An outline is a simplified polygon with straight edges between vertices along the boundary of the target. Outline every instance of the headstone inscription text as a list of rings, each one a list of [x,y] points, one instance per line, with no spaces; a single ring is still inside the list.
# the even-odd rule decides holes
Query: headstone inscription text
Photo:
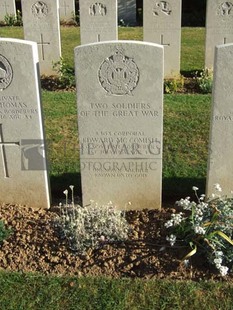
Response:
[[[160,208],[161,204],[162,143],[162,120],[163,110],[162,106],[163,96],[162,86],[163,72],[163,47],[154,44],[129,41],[118,41],[106,43],[99,43],[75,48],[75,59],[77,90],[78,115],[81,171],[83,198],[83,203],[88,204],[92,198],[99,203],[106,203],[111,200],[120,208],[138,209],[149,208]],[[91,67],[86,64],[92,63]]]
[[[79,5],[80,3],[80,28],[81,44],[85,44],[98,42],[102,41],[117,40],[118,35],[117,34],[117,0],[107,0],[109,1],[104,0],[97,2],[90,0],[80,0]]]
[[[61,56],[60,29],[59,17],[58,4],[58,0],[51,1],[47,0],[40,1],[34,0],[22,0],[22,12],[23,16],[24,36],[25,39],[37,42],[40,61],[40,70],[41,74],[50,75],[56,74],[53,68],[53,63],[59,61]]]
[[[180,71],[180,56],[181,34],[181,0],[171,0],[167,1],[151,0],[144,0],[143,5],[143,18],[144,22],[143,31],[143,35],[144,41],[157,43],[162,45],[166,48],[164,50],[165,64],[164,73],[167,78],[173,77],[179,75]]]
[[[218,45],[232,43],[233,41],[233,1],[213,0],[207,0],[206,23],[206,31],[205,54],[205,68],[213,68],[214,60],[214,56],[215,46]]]
[[[34,155],[31,159],[30,169],[24,169],[22,165],[23,159],[27,154],[25,148],[25,142],[27,142],[27,149],[35,149],[39,150],[44,143],[43,121],[42,117],[38,68],[38,52],[36,43],[22,40],[10,39],[0,39],[0,185],[0,203],[4,202],[18,204],[26,205],[37,208],[46,208],[50,207],[50,194],[45,151],[43,146],[43,159],[39,167],[35,154],[38,152],[34,150]]]

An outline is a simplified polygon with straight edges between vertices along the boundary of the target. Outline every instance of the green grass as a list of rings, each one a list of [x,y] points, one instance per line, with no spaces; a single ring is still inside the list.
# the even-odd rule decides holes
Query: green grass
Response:
[[[216,310],[232,310],[233,294],[233,284],[208,282],[191,282],[156,280],[142,280],[95,278],[62,277],[44,276],[33,274],[2,272],[0,274],[0,309],[9,310],[92,310],[155,310],[164,309],[181,310],[185,309]]]
[[[204,67],[204,44],[205,28],[182,28],[182,37],[181,60],[181,72],[187,75],[198,70],[202,70]],[[61,27],[61,35],[62,51],[62,55],[67,64],[74,67],[74,60],[73,51],[76,46],[80,44],[80,32],[79,27]],[[142,27],[118,27],[119,33],[118,35],[120,40],[143,40],[143,31]],[[0,27],[0,37],[23,38],[23,27]]]
[[[163,184],[164,200],[179,196],[189,194],[192,186],[197,185],[204,193],[205,185],[205,180],[207,165],[207,151],[209,131],[210,107],[211,95],[188,95],[181,94],[177,95],[164,95],[164,141],[163,164]],[[74,183],[76,187],[80,187],[80,180],[78,159],[79,155],[78,144],[77,121],[76,94],[67,92],[63,93],[59,92],[46,92],[43,92],[43,101],[45,120],[46,137],[49,143],[50,172],[53,179],[52,185],[56,195],[59,191],[62,194],[64,187]]]

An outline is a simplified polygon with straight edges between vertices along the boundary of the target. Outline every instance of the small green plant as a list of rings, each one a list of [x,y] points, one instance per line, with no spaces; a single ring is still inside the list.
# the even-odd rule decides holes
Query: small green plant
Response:
[[[184,77],[181,75],[179,75],[179,76],[172,79],[165,79],[164,82],[164,92],[167,94],[169,94],[177,92],[181,92],[183,91],[184,83]]]
[[[75,77],[74,68],[73,68],[66,63],[62,57],[61,56],[60,61],[54,63],[53,65],[53,69],[58,73],[59,77],[60,86],[64,88],[68,87],[75,87]]]
[[[222,190],[219,184],[215,184],[215,189],[217,193],[213,194],[211,198],[204,202],[205,195],[198,196],[197,193],[198,188],[193,186],[193,189],[197,198],[197,203],[194,201],[190,201],[190,196],[177,202],[178,206],[183,208],[184,212],[176,213],[171,215],[171,219],[165,223],[165,227],[169,230],[170,234],[166,238],[172,246],[178,241],[183,243],[185,243],[191,247],[191,251],[184,257],[183,261],[187,262],[190,257],[198,252],[203,254],[211,264],[215,265],[215,266],[223,277],[224,276],[233,271],[233,243],[232,239],[233,235],[233,198],[222,197],[219,194]]]
[[[18,9],[15,16],[15,14],[6,14],[4,18],[5,24],[5,25],[10,26],[22,26],[23,24],[21,12]]]
[[[70,248],[77,253],[84,254],[89,249],[96,249],[107,242],[127,240],[129,229],[129,225],[124,216],[124,212],[117,210],[111,202],[106,205],[99,205],[93,201],[91,201],[90,205],[83,207],[74,204],[74,194],[73,190],[74,188],[71,184],[70,188],[72,193],[72,202],[68,204],[68,190],[63,191],[66,196],[66,202],[64,206],[60,203],[60,214],[55,221],[55,226],[60,233],[61,237],[66,239],[69,243]]]
[[[0,243],[1,243],[6,239],[8,238],[11,233],[11,230],[6,228],[4,223],[1,219],[0,221]]]
[[[197,71],[194,78],[197,82],[197,84],[200,92],[204,94],[207,94],[212,92],[213,78],[213,70],[211,69],[206,68],[198,75]]]

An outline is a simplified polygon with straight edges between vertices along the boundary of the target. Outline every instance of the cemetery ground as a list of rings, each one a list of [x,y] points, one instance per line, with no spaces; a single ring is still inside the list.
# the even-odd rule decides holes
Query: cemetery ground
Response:
[[[225,278],[220,277],[216,270],[205,262],[202,256],[194,255],[190,260],[190,265],[186,267],[180,263],[182,259],[190,250],[186,247],[170,247],[165,239],[166,235],[164,223],[174,211],[176,200],[192,195],[192,185],[200,188],[200,194],[204,193],[207,168],[207,155],[211,96],[193,92],[197,89],[190,90],[183,93],[166,94],[164,98],[164,139],[163,162],[163,206],[161,214],[157,211],[127,212],[127,218],[132,228],[130,239],[124,243],[106,244],[100,249],[88,252],[84,255],[74,255],[65,240],[61,240],[51,224],[53,217],[57,214],[57,209],[33,211],[26,208],[6,205],[1,207],[0,214],[5,223],[12,228],[12,234],[0,247],[0,294],[0,309],[167,309],[183,309],[187,307],[194,309],[232,309],[232,275]],[[81,184],[80,179],[78,158],[79,154],[78,145],[76,97],[73,89],[50,91],[44,89],[42,93],[46,136],[48,143],[53,206],[65,201],[63,191],[71,184],[75,186],[75,202],[79,202]],[[182,33],[182,48],[181,69],[183,75],[193,81],[194,72],[202,69],[204,65],[204,28],[183,28]],[[69,65],[73,67],[73,48],[79,44],[78,27],[61,27],[63,60]],[[142,28],[120,28],[119,39],[142,40]],[[14,27],[0,27],[0,36],[23,38],[22,28]]]

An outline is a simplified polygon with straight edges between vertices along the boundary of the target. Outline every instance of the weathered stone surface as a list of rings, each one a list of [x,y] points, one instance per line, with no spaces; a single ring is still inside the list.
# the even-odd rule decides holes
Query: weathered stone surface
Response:
[[[59,17],[58,4],[58,0],[52,0],[54,1],[46,0],[41,1],[33,0],[22,0],[22,8],[24,31],[24,39],[37,42],[38,46],[39,55],[40,63],[40,70],[41,74],[52,75],[56,72],[53,69],[53,62],[59,61],[61,56],[60,29]]]
[[[118,36],[117,31],[117,0],[112,0],[96,2],[92,0],[79,0],[80,12],[80,28],[81,44],[85,44],[98,42],[103,41],[117,40]]]
[[[101,203],[107,203],[111,201],[122,209],[129,209],[160,208],[161,202],[162,157],[163,91],[163,47],[155,44],[131,41],[118,41],[106,43],[100,43],[77,47],[75,51],[75,59],[77,90],[78,116],[83,203],[88,205],[91,199]]]
[[[0,21],[4,21],[5,16],[8,15],[16,15],[16,11],[15,2],[14,0],[0,0]]]
[[[132,26],[136,25],[136,0],[118,0],[118,19],[119,21],[123,20],[126,26]]]
[[[144,0],[143,9],[143,25],[144,41],[153,42],[164,46],[164,71],[165,77],[172,77],[178,75],[180,72],[180,56],[181,34],[181,0],[158,1],[152,0]]]
[[[59,8],[60,20],[63,21],[67,21],[65,22],[72,20],[75,15],[75,1],[73,0],[59,0]]]
[[[211,0],[207,0],[206,27],[206,33],[205,56],[205,68],[213,68],[215,45],[227,44],[233,42],[233,1]]]
[[[233,190],[233,162],[232,158],[233,140],[232,138],[233,134],[233,107],[232,103],[233,97],[233,81],[232,77],[233,69],[233,44],[216,46],[216,53],[214,70],[215,74],[212,97],[212,107],[211,124],[209,148],[208,177],[207,175],[207,196],[210,196],[214,189],[214,184],[219,183],[223,190],[223,194],[231,195],[231,191]]]
[[[50,206],[49,191],[49,183],[47,173],[47,167],[44,146],[44,138],[39,81],[38,66],[38,55],[36,43],[13,39],[0,39],[0,152],[1,156],[0,163],[0,203],[11,203],[27,205],[31,207],[39,207],[46,208]]]

